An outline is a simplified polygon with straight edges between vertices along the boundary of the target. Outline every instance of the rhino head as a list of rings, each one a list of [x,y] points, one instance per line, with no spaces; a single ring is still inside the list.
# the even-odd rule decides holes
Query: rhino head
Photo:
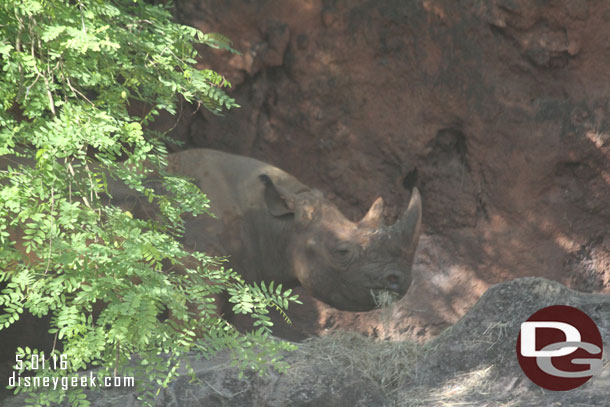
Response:
[[[288,219],[292,224],[292,231],[287,237],[286,247],[289,271],[312,296],[338,309],[352,311],[368,311],[376,307],[375,294],[384,291],[389,291],[400,297],[404,296],[411,283],[411,268],[420,233],[422,213],[421,198],[417,188],[413,189],[408,207],[393,225],[386,226],[382,224],[383,202],[381,196],[374,202],[365,216],[358,222],[350,221],[329,201],[318,192],[307,188],[293,188],[274,184],[270,177],[262,176],[266,184],[265,199],[267,207],[272,216]]]

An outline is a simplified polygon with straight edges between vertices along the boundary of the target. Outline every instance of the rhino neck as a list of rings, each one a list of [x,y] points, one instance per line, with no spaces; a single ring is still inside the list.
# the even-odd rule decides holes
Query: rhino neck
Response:
[[[282,284],[286,287],[291,287],[299,284],[294,273],[290,256],[290,248],[294,227],[291,219],[284,219],[270,216],[265,209],[253,209],[244,214],[244,221],[241,228],[242,242],[243,247],[240,254],[233,256],[232,262],[240,273],[248,281],[274,281]]]

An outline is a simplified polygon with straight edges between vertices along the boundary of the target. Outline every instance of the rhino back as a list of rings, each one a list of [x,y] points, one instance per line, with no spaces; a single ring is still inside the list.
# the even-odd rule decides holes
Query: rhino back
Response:
[[[268,165],[257,160],[208,149],[192,149],[170,155],[168,168],[170,172],[193,178],[198,186],[202,189],[211,201],[212,212],[221,217],[223,212],[231,212],[235,214],[242,214],[247,208],[258,205],[263,192],[262,187],[256,180],[257,175],[264,171],[264,167]]]

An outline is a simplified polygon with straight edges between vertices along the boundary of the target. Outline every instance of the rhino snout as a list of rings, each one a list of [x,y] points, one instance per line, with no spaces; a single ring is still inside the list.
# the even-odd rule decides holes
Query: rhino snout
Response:
[[[388,272],[385,277],[385,281],[384,281],[387,289],[395,292],[399,292],[401,284],[400,285],[401,280],[401,276],[396,272]]]
[[[381,280],[381,284],[384,289],[394,292],[400,295],[404,295],[410,285],[410,278],[403,272],[396,270],[391,270],[383,273]]]

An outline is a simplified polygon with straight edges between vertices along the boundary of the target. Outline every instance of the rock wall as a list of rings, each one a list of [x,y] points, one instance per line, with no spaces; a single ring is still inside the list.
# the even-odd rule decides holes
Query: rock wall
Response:
[[[184,104],[174,135],[188,147],[208,147],[252,156],[277,165],[328,195],[347,215],[357,220],[380,194],[389,206],[386,222],[392,222],[408,201],[410,187],[418,185],[424,200],[424,233],[416,259],[414,284],[405,298],[390,310],[362,313],[341,313],[311,299],[290,311],[294,324],[284,336],[310,335],[338,328],[351,328],[377,337],[426,339],[460,318],[492,284],[522,276],[542,276],[586,292],[610,292],[610,56],[610,3],[584,0],[527,1],[523,0],[266,0],[256,1],[178,0],[177,19],[207,32],[221,32],[232,39],[241,56],[202,49],[201,68],[211,67],[226,75],[233,85],[231,93],[243,107],[218,118]],[[166,117],[160,124],[173,127],[178,119]]]

